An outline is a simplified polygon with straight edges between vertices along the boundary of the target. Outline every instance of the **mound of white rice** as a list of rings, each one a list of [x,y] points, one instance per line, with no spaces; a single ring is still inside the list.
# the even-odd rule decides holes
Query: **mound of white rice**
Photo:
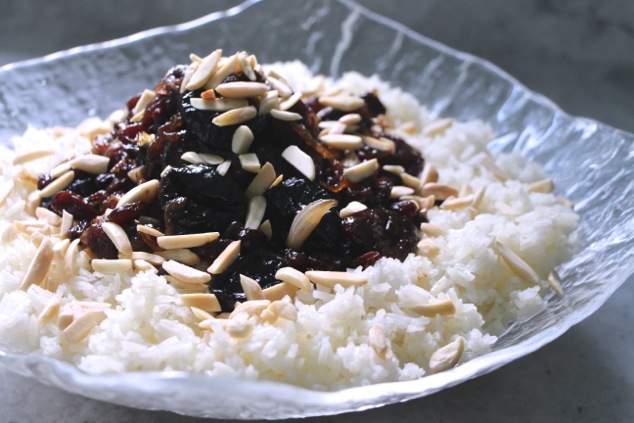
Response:
[[[271,379],[324,391],[380,382],[415,379],[430,373],[429,359],[436,350],[461,337],[465,340],[460,363],[487,352],[510,322],[525,319],[543,308],[549,288],[547,274],[570,256],[571,236],[579,216],[551,193],[532,192],[529,184],[547,178],[539,166],[515,154],[492,157],[486,148],[493,135],[488,125],[479,121],[430,120],[422,106],[411,96],[377,79],[350,72],[338,81],[324,81],[327,86],[342,86],[358,94],[375,88],[388,110],[396,132],[421,151],[426,160],[437,166],[440,182],[459,188],[469,187],[474,193],[487,187],[479,207],[447,210],[436,207],[427,213],[430,223],[443,229],[438,235],[429,237],[440,249],[434,254],[409,256],[404,262],[385,258],[366,270],[356,269],[349,271],[366,275],[368,283],[362,287],[320,289],[283,300],[296,305],[297,320],[280,319],[271,324],[260,322],[244,313],[234,318],[256,322],[253,331],[243,339],[229,335],[226,325],[213,325],[211,331],[200,329],[192,310],[183,304],[176,289],[153,271],[106,276],[91,271],[90,259],[83,251],[77,258],[75,274],[68,275],[61,253],[56,255],[44,286],[33,285],[22,291],[19,286],[39,243],[38,227],[17,223],[34,221],[26,200],[35,187],[36,178],[63,160],[90,152],[89,134],[107,130],[111,122],[88,121],[77,129],[28,129],[24,136],[13,140],[15,150],[2,151],[0,198],[1,241],[0,250],[0,338],[17,347],[67,361],[90,373],[179,370],[252,379]],[[102,321],[77,343],[64,337],[56,319],[42,319],[41,314],[51,301],[58,301],[61,307],[75,301],[94,301],[110,304]],[[525,281],[499,257],[496,240],[508,247],[534,269],[540,279],[538,284]],[[410,311],[413,305],[451,299],[456,313],[446,316],[425,317]],[[302,64],[292,63],[276,66],[300,91],[303,85],[315,82]],[[21,165],[10,165],[14,155],[44,147],[56,150],[56,154]]]

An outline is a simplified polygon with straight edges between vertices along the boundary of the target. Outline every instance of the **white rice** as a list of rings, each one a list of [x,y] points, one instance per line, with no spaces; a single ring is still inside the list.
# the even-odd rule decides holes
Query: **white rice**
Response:
[[[486,144],[494,137],[489,126],[481,121],[455,122],[443,133],[430,139],[420,132],[431,122],[426,112],[413,97],[375,78],[349,72],[338,81],[326,81],[327,86],[342,86],[358,94],[376,88],[398,133],[422,151],[424,158],[438,168],[441,182],[458,188],[469,184],[474,192],[487,186],[483,201],[474,217],[467,207],[453,211],[434,208],[428,212],[429,222],[445,229],[447,234],[431,238],[441,248],[437,256],[427,257],[412,254],[403,262],[385,257],[368,270],[349,270],[367,276],[368,284],[358,288],[336,287],[332,293],[321,289],[284,300],[295,304],[298,310],[297,321],[279,319],[274,324],[258,323],[248,338],[232,338],[219,323],[210,331],[198,329],[198,320],[180,300],[177,290],[152,271],[112,276],[92,273],[86,253],[80,253],[79,275],[69,276],[64,273],[63,258],[55,258],[44,288],[35,285],[24,291],[18,288],[36,249],[28,234],[11,230],[12,221],[34,219],[25,210],[25,198],[35,187],[35,178],[63,160],[90,151],[90,143],[84,135],[101,125],[93,120],[79,129],[27,130],[23,137],[12,140],[17,154],[45,147],[58,149],[55,155],[20,166],[10,165],[14,151],[3,150],[0,192],[9,191],[5,199],[0,196],[0,222],[4,229],[0,251],[0,337],[17,347],[67,361],[90,373],[179,370],[252,379],[271,379],[320,390],[330,390],[389,381],[410,380],[429,374],[429,360],[433,352],[462,336],[466,344],[460,363],[487,352],[510,322],[525,319],[544,308],[549,287],[546,278],[551,269],[568,258],[578,215],[558,202],[554,195],[528,192],[527,184],[547,177],[539,167],[514,153],[492,159],[507,177],[504,182],[482,163],[482,157],[490,157]],[[105,319],[80,342],[70,343],[62,334],[55,320],[42,324],[36,318],[55,294],[63,305],[77,300],[110,303]],[[496,239],[510,248],[534,269],[542,281],[536,286],[518,277],[499,257],[494,246]],[[411,305],[450,298],[457,310],[452,316],[421,317],[407,309]],[[306,67],[296,62],[277,66],[299,91],[310,77]],[[379,354],[369,343],[370,328],[381,327],[389,347],[387,354]],[[417,131],[414,135],[397,130],[404,122],[413,122]],[[251,320],[245,313],[235,319]]]

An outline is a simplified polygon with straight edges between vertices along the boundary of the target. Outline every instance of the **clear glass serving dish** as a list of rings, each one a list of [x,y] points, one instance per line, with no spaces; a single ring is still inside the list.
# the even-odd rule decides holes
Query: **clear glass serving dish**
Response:
[[[0,139],[7,144],[11,136],[21,134],[28,124],[38,127],[76,125],[89,115],[107,116],[135,93],[154,84],[172,64],[187,62],[189,52],[204,53],[219,47],[227,51],[247,50],[257,54],[261,62],[300,59],[315,71],[337,76],[347,70],[374,73],[411,93],[428,106],[432,115],[453,116],[459,119],[481,119],[490,123],[498,136],[490,147],[495,151],[518,151],[541,164],[556,181],[556,193],[571,198],[582,218],[577,232],[580,243],[573,258],[558,269],[564,281],[565,297],[549,296],[547,309],[527,321],[512,326],[496,343],[492,352],[445,372],[413,381],[358,387],[335,392],[319,392],[273,382],[230,379],[178,372],[89,375],[70,365],[38,355],[20,353],[8,345],[1,345],[0,366],[80,395],[138,408],[167,410],[194,416],[248,419],[274,419],[332,414],[369,408],[425,396],[486,373],[542,347],[594,312],[632,273],[634,250],[634,136],[590,120],[568,116],[546,99],[527,90],[521,84],[487,62],[436,43],[347,1],[309,1],[289,3],[283,0],[250,1],[225,12],[210,15],[186,24],[153,30],[110,42],[80,48],[0,68]]]

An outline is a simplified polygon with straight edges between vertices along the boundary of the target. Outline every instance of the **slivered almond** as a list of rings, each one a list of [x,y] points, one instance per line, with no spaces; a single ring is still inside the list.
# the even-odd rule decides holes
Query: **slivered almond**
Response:
[[[434,195],[437,200],[444,200],[452,196],[457,198],[458,194],[458,190],[448,185],[435,182],[428,182],[423,185],[421,189],[421,195],[424,196]]]
[[[262,300],[266,299],[262,289],[258,282],[253,279],[241,274],[240,277],[240,283],[248,301],[257,300]]]
[[[245,338],[249,336],[253,332],[254,328],[254,324],[249,321],[230,320],[227,325],[226,330],[229,335],[234,338]]]
[[[145,170],[145,166],[141,165],[131,170],[127,173],[128,178],[132,180],[134,182],[138,184],[142,179],[144,170]]]
[[[339,122],[344,124],[347,125],[353,125],[358,123],[361,122],[361,115],[357,113],[348,113],[348,114],[341,116],[338,120]]]
[[[210,293],[196,293],[192,294],[180,294],[180,298],[185,305],[190,307],[194,307],[198,309],[202,310],[208,313],[219,312],[221,311],[221,307],[216,296]]]
[[[19,165],[53,155],[57,153],[56,151],[43,149],[41,150],[35,150],[22,153],[15,155],[12,161],[12,165]]]
[[[453,315],[456,311],[455,306],[451,300],[447,299],[447,300],[431,303],[418,305],[413,307],[409,307],[410,310],[414,312],[423,316],[430,317],[435,317],[436,315],[447,316]]]
[[[70,170],[71,170],[71,165],[70,161],[66,161],[54,167],[49,173],[51,177],[51,178],[56,179],[60,177],[62,175]]]
[[[2,225],[0,237],[0,243],[5,244],[9,244],[17,238],[18,234],[18,230],[14,224],[7,222]]]
[[[54,259],[53,245],[49,237],[45,237],[40,244],[21,282],[20,289],[26,290],[29,287],[34,284],[38,285],[42,283],[46,277],[52,263],[53,257]]]
[[[269,189],[273,188],[280,184],[283,180],[284,179],[284,175],[283,174],[279,174],[271,184],[269,187]]]
[[[441,119],[437,119],[431,122],[424,126],[422,132],[424,136],[429,137],[435,137],[444,133],[448,129],[452,126],[453,122],[453,118],[443,118]]]
[[[417,250],[418,254],[430,257],[434,256],[440,251],[440,247],[429,238],[426,238],[418,242],[417,246]]]
[[[270,112],[271,116],[276,119],[284,121],[297,121],[302,119],[302,116],[298,113],[287,111],[275,109],[272,109]]]
[[[112,242],[119,252],[125,256],[130,256],[132,253],[132,247],[129,239],[125,231],[118,224],[111,222],[102,222],[102,228],[107,236]]]
[[[84,339],[92,330],[96,326],[106,317],[105,313],[102,311],[87,311],[73,319],[72,323],[63,330],[63,336],[71,343],[77,343]]]
[[[471,204],[472,207],[476,209],[479,207],[485,195],[486,191],[486,185],[483,185],[474,195],[473,200]]]
[[[111,275],[125,273],[132,270],[132,261],[129,259],[94,259],[90,262],[94,271],[103,274]]]
[[[268,88],[266,84],[258,82],[246,81],[233,81],[235,82],[220,83],[214,90],[226,98],[248,98],[260,96],[266,92]]]
[[[62,215],[60,226],[60,236],[62,239],[67,237],[67,233],[71,228],[73,224],[73,216],[65,210],[63,210]]]
[[[267,81],[273,90],[276,90],[279,94],[279,96],[283,98],[287,98],[291,96],[293,92],[292,88],[280,79],[278,77],[272,76],[270,72],[267,77]]]
[[[547,179],[543,179],[529,184],[527,188],[529,192],[542,193],[552,193],[554,189],[554,183],[552,179],[548,178]]]
[[[149,203],[153,201],[158,194],[160,187],[160,183],[158,179],[153,179],[135,187],[122,196],[117,203],[117,207],[121,207],[129,203],[136,202],[141,201],[139,202]]]
[[[350,216],[363,211],[367,209],[366,205],[356,201],[351,201],[347,206],[340,210],[339,215],[341,219],[343,219]]]
[[[173,260],[168,260],[162,264],[163,269],[169,274],[174,277],[185,283],[198,284],[203,284],[209,282],[211,279],[211,275],[207,273]]]
[[[142,113],[145,109],[148,104],[155,98],[156,94],[153,90],[145,89],[132,111],[132,114],[135,115]]]
[[[203,161],[198,155],[198,153],[191,151],[187,151],[181,155],[181,160],[182,160],[189,163],[195,164],[199,164],[203,163]]]
[[[364,143],[371,148],[381,151],[384,151],[392,153],[395,151],[395,142],[385,137],[376,138],[371,136],[363,136],[362,138]]]
[[[215,317],[211,314],[203,310],[196,307],[190,307],[191,310],[195,317],[202,321],[207,320],[215,319]]]
[[[370,160],[362,162],[358,164],[345,169],[344,170],[344,174],[351,182],[356,183],[368,177],[374,173],[379,167],[378,160],[375,158]]]
[[[190,250],[188,249],[175,249],[171,250],[167,250],[158,252],[156,254],[162,257],[166,260],[173,260],[191,266],[195,266],[200,263],[201,260],[199,256]]]
[[[295,93],[285,100],[279,103],[279,110],[284,111],[286,111],[291,108],[300,100],[302,96],[302,92],[295,92]]]
[[[194,53],[190,53],[189,57],[192,62],[196,62],[199,63],[203,61],[203,58],[199,56]]]
[[[262,98],[259,103],[258,108],[258,115],[263,116],[269,114],[278,104],[279,99],[277,90],[271,90],[266,93]]]
[[[559,297],[563,297],[564,293],[562,284],[561,279],[558,273],[553,269],[552,269],[548,276],[548,282],[550,286],[553,290]]]
[[[463,354],[465,341],[463,337],[458,337],[456,340],[435,351],[430,357],[429,368],[432,373],[437,373],[454,367],[458,362]]]
[[[193,248],[203,246],[216,240],[219,236],[219,232],[206,232],[208,233],[203,233],[180,235],[168,235],[160,236],[156,238],[158,245],[165,250]]]
[[[319,223],[324,215],[333,207],[337,206],[337,201],[332,199],[328,200],[322,199],[313,202],[303,207],[295,216],[290,227],[286,242],[287,247],[296,250],[300,250],[304,243]]]
[[[3,205],[11,193],[15,185],[13,180],[9,178],[9,180],[3,183],[0,187],[0,206]],[[35,191],[38,193],[38,201],[39,199],[39,191]]]
[[[232,138],[232,151],[236,154],[243,154],[247,153],[254,139],[254,135],[249,127],[245,125],[240,125],[236,130]]]
[[[414,190],[413,188],[406,186],[393,186],[390,193],[390,198],[393,199],[398,199],[403,196],[408,195],[413,195],[415,191]]]
[[[246,53],[246,52],[242,51],[238,56],[239,64],[242,72],[249,80],[254,81],[258,78],[257,77],[250,62],[249,58]]]
[[[383,170],[398,175],[405,173],[405,170],[403,166],[397,165],[385,165],[384,167],[383,165]]]
[[[39,194],[40,198],[47,198],[66,188],[74,179],[75,173],[71,170],[63,174],[58,178],[54,180],[41,190]]]
[[[291,267],[282,267],[275,273],[275,278],[284,282],[292,285],[300,289],[311,290],[312,286],[309,279],[303,273],[298,270]]]
[[[260,163],[258,158],[255,153],[249,153],[245,154],[239,154],[239,158],[241,166],[244,170],[248,172],[255,173],[259,172],[260,168]]]
[[[212,76],[216,70],[217,65],[221,55],[222,51],[218,49],[213,52],[200,61],[199,64],[186,85],[186,90],[193,91],[198,89],[204,86]]]
[[[270,162],[266,162],[261,168],[258,173],[248,186],[245,192],[245,195],[248,199],[258,195],[262,195],[271,185],[275,181],[276,177],[275,171],[273,167]]]
[[[157,265],[161,265],[166,259],[161,256],[155,254],[139,251],[133,251],[130,257],[134,260],[144,260],[152,264]]]
[[[431,163],[427,162],[425,164],[420,178],[423,185],[429,183],[434,183],[438,181],[439,176],[438,172],[435,167]]]
[[[431,237],[439,237],[444,236],[447,234],[446,230],[441,227],[437,225],[425,222],[420,224],[420,230],[428,236]]]
[[[229,318],[231,319],[235,318],[238,314],[245,313],[249,316],[257,315],[271,304],[271,301],[264,299],[260,299],[256,300],[248,300],[244,302],[236,304],[234,310],[230,313]]]
[[[258,230],[259,230],[270,240],[272,236],[272,229],[271,225],[270,220],[266,219],[259,227]]]
[[[297,308],[293,304],[283,301],[277,300],[270,303],[269,309],[278,317],[288,320],[292,321],[296,321],[298,315]]]
[[[218,165],[224,162],[224,158],[218,155],[205,153],[198,153],[198,157],[205,163],[211,165]]]
[[[196,283],[192,283],[188,281],[184,281],[176,277],[166,274],[164,276],[165,280],[181,294],[200,293],[209,293],[209,288],[206,284]]]
[[[217,69],[213,75],[205,82],[204,87],[206,89],[213,89],[217,87],[226,77],[233,73],[237,64],[238,59],[237,54],[225,59],[223,63],[218,63]]]
[[[260,225],[264,216],[266,209],[266,200],[264,196],[259,195],[254,197],[249,200],[245,225],[245,228],[252,229],[257,229]]]
[[[500,241],[496,240],[495,244],[501,258],[516,275],[528,282],[535,284],[539,284],[540,278],[531,266],[527,263],[518,255]]]
[[[241,240],[237,240],[231,242],[223,251],[213,262],[209,267],[207,271],[213,275],[222,273],[236,260],[240,253]]]
[[[466,195],[468,196],[453,198],[455,197],[450,197],[445,200],[440,206],[441,209],[448,210],[455,210],[466,207],[471,206],[473,202],[473,195]]]
[[[400,174],[400,176],[404,185],[408,187],[415,189],[413,190],[418,190],[422,185],[422,180],[419,178],[409,174],[409,173],[404,172]]]
[[[217,97],[214,90],[212,89],[208,89],[210,90],[203,91],[200,95],[203,100],[212,100],[217,98]]]
[[[375,325],[370,328],[368,335],[368,343],[379,357],[383,358],[387,357],[390,351],[389,346],[386,339],[383,331],[379,326]]]
[[[309,155],[305,153],[298,147],[293,144],[285,149],[282,153],[282,157],[288,162],[292,165],[300,172],[312,181],[315,177],[315,165],[312,159]]]
[[[213,99],[195,98],[191,98],[190,101],[192,107],[199,110],[205,111],[226,112],[238,109],[241,109],[249,106],[248,100],[244,99],[235,99],[219,98]]]
[[[74,159],[71,162],[71,166],[76,169],[77,169],[93,174],[101,174],[107,172],[110,161],[108,157],[92,154],[87,154]]]
[[[292,298],[297,294],[298,288],[292,284],[285,282],[280,283],[264,289],[263,292],[267,300],[273,301],[280,300],[287,296]]]
[[[75,275],[78,258],[79,248],[78,246],[81,239],[77,238],[71,242],[66,252],[64,262],[64,270],[67,275]]]
[[[25,202],[25,211],[26,211],[30,214],[34,214],[36,208],[40,206],[41,202],[41,193],[39,190],[35,190],[28,194],[27,198]]]
[[[56,318],[60,310],[61,303],[60,302],[60,297],[57,295],[55,295],[50,298],[45,306],[38,316],[37,319],[39,324],[45,324],[50,322]]]
[[[360,149],[363,145],[363,141],[361,137],[356,135],[342,134],[332,134],[331,133],[324,135],[320,136],[319,139],[326,145],[333,148],[347,150],[356,150]]]
[[[164,234],[156,229],[148,226],[142,225],[137,225],[136,230],[137,228],[137,232],[144,233],[151,236],[158,237],[164,236]]]
[[[62,221],[61,217],[55,213],[45,208],[37,207],[35,210],[35,214],[38,219],[45,220],[49,224],[55,226],[59,226]]]
[[[154,265],[147,261],[143,259],[133,259],[132,262],[133,268],[136,272],[151,271],[156,272],[156,269]]]
[[[221,164],[217,166],[216,171],[219,174],[223,176],[226,175],[226,174],[230,168],[232,161],[230,160],[226,160],[221,163]]]
[[[53,245],[53,252],[55,257],[59,259],[63,259],[70,244],[70,240],[68,239],[64,239],[57,242]]]
[[[313,271],[306,271],[305,274],[310,281],[316,284],[330,288],[334,288],[335,285],[340,285],[346,288],[352,286],[360,286],[365,285],[368,281],[365,276],[347,272],[335,271]]]
[[[182,79],[180,88],[179,90],[181,94],[185,92],[186,91],[186,87],[195,72],[198,68],[199,64],[199,62],[192,62],[187,68]]]
[[[334,96],[320,96],[318,99],[319,103],[325,106],[331,107],[334,109],[349,112],[355,111],[364,106],[364,102],[363,99],[357,96],[349,95],[338,95]]]

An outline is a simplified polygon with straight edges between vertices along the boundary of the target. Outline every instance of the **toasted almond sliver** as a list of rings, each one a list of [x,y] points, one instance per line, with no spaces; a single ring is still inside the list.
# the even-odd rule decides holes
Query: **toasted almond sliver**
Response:
[[[441,227],[437,225],[425,222],[420,225],[420,230],[428,236],[431,237],[439,237],[444,236],[447,234],[446,230]]]
[[[196,109],[204,111],[226,112],[247,107],[249,106],[247,99],[231,99],[221,98],[211,99],[195,98],[191,98],[190,101],[191,105]]]
[[[272,88],[274,90],[278,92],[280,97],[285,98],[292,96],[293,92],[292,88],[280,79],[280,78],[273,76],[270,72],[267,77],[267,81]]]
[[[409,307],[410,310],[414,312],[423,316],[430,317],[434,317],[437,315],[445,316],[449,316],[455,314],[456,310],[455,306],[451,300],[447,299],[447,300],[431,303],[418,305],[413,307]]]
[[[405,170],[403,166],[397,165],[384,165],[382,169],[388,172],[400,175],[405,172]]]
[[[339,215],[341,219],[343,219],[350,216],[363,211],[367,209],[367,207],[365,204],[355,201],[351,201],[347,206],[340,210]]]
[[[82,314],[77,318],[74,319],[71,324],[63,330],[64,337],[71,343],[78,343],[87,336],[92,330],[96,326],[106,317],[105,313],[102,311],[90,311]]]
[[[156,229],[148,226],[142,225],[137,225],[137,230],[138,232],[147,234],[155,237],[159,237],[164,236],[164,234]]]
[[[45,220],[49,224],[53,226],[57,226],[61,225],[62,219],[59,215],[45,208],[37,207],[35,210],[35,214],[38,219]]]
[[[348,113],[348,114],[341,116],[338,120],[339,122],[344,124],[347,125],[353,125],[358,123],[361,122],[361,115],[357,113]]]
[[[368,177],[374,173],[379,167],[378,160],[375,158],[370,160],[362,162],[358,164],[345,169],[344,174],[351,182],[356,183]]]
[[[300,148],[294,145],[291,145],[285,149],[282,153],[282,157],[288,162],[292,165],[300,172],[312,181],[315,177],[315,166],[314,162],[310,156],[302,151]]]
[[[360,149],[363,145],[363,141],[361,137],[356,135],[342,134],[334,134],[330,133],[325,135],[320,136],[319,139],[326,145],[333,148],[347,150],[356,150]]]
[[[3,205],[11,193],[14,187],[14,182],[11,178],[9,180],[3,183],[0,187],[0,206]],[[39,201],[39,192],[40,191],[36,191],[38,194],[37,196]]]
[[[249,336],[253,332],[254,328],[254,324],[250,321],[246,321],[230,320],[227,325],[226,330],[229,335],[234,338],[245,338]]]
[[[337,205],[336,199],[319,199],[303,207],[294,217],[289,230],[286,242],[287,247],[296,250],[300,250],[304,243],[315,229],[323,217],[329,210]]]
[[[168,274],[164,275],[164,277],[167,282],[178,291],[179,294],[204,293],[209,293],[209,288],[206,284],[196,283],[192,283],[189,281],[184,281],[178,278]]]
[[[53,295],[49,300],[42,311],[39,314],[37,319],[39,324],[44,324],[48,323],[56,318],[60,310],[60,297],[57,295]]]
[[[262,195],[269,188],[276,178],[276,174],[274,169],[270,162],[266,162],[260,169],[258,173],[248,186],[245,192],[245,196],[249,199],[255,197],[253,196]]]
[[[414,190],[413,188],[406,186],[393,186],[390,193],[390,198],[393,199],[398,199],[403,196],[409,195],[413,195],[415,191]]]
[[[158,255],[166,260],[172,260],[191,266],[195,266],[200,263],[201,260],[199,256],[190,250],[188,249],[175,249],[171,250],[167,250],[154,253]]]
[[[258,282],[251,278],[241,274],[240,277],[240,283],[248,301],[259,300],[264,300],[266,299],[262,289]]]
[[[421,195],[424,196],[434,195],[435,198],[439,200],[445,200],[451,196],[456,197],[458,196],[458,190],[448,185],[435,182],[428,182],[423,185],[421,189]]]
[[[249,200],[245,225],[245,228],[252,229],[256,229],[260,226],[266,210],[266,206],[267,202],[264,196],[259,195],[254,197]]]
[[[223,50],[216,50],[201,60],[186,85],[186,90],[193,91],[203,87],[212,76],[216,70],[217,65]]]
[[[312,285],[307,277],[300,271],[294,268],[290,267],[282,267],[276,272],[275,277],[277,279],[292,285],[300,289],[306,290],[308,291],[312,289]]]
[[[362,275],[354,274],[349,272],[333,271],[308,271],[304,273],[310,281],[317,284],[327,287],[332,288],[336,285],[341,285],[346,288],[352,286],[360,286],[365,285],[368,281],[366,277]]]
[[[125,231],[118,224],[111,222],[102,222],[102,228],[108,237],[120,253],[126,256],[130,256],[132,253],[132,247],[129,239]]]
[[[54,259],[53,245],[49,237],[45,237],[40,244],[21,282],[20,289],[26,290],[29,287],[34,284],[40,285],[44,281],[52,263],[53,257]]]
[[[287,296],[291,297],[291,298],[295,296],[298,290],[298,289],[295,285],[285,282],[280,283],[264,289],[263,291],[265,298],[271,301],[275,301],[280,300]]]
[[[180,298],[185,305],[190,307],[194,307],[198,309],[202,310],[208,313],[217,312],[221,312],[221,307],[216,296],[210,293],[196,293],[192,294],[181,294]]]
[[[12,165],[18,165],[37,160],[46,157],[56,154],[57,152],[53,150],[48,150],[45,149],[41,150],[35,150],[17,154],[13,157]]]
[[[375,325],[370,328],[368,335],[368,343],[376,353],[379,357],[384,358],[389,354],[389,346],[386,339],[383,331],[379,326]]]
[[[299,92],[296,92],[287,99],[279,103],[279,110],[284,111],[286,111],[294,106],[301,98],[302,97],[302,93],[298,91]]]
[[[90,262],[94,271],[106,275],[112,275],[125,273],[132,270],[132,261],[129,259],[94,259]]]
[[[140,251],[133,251],[130,257],[134,260],[143,260],[154,265],[161,265],[166,259],[156,254]]]
[[[446,210],[455,210],[466,207],[471,206],[473,202],[473,195],[469,195],[455,198],[451,197],[448,198],[441,204],[440,208]]]
[[[134,259],[132,260],[133,268],[136,272],[151,271],[156,272],[156,268],[154,265],[147,261],[143,259]]]
[[[331,107],[334,109],[349,112],[355,111],[364,106],[365,103],[361,97],[350,95],[337,95],[335,96],[321,96],[318,98],[318,102],[325,106]]]
[[[434,256],[440,251],[440,247],[429,238],[422,239],[417,245],[417,250],[418,254],[430,257]]]
[[[160,183],[158,179],[153,179],[135,187],[122,196],[117,203],[117,207],[121,207],[129,203],[136,202],[141,201],[139,202],[149,203],[157,197],[160,187]]]
[[[254,136],[250,128],[245,125],[240,125],[236,130],[232,138],[232,151],[236,154],[243,154],[247,153],[253,140],[254,140]]]
[[[459,336],[456,340],[435,351],[431,356],[429,366],[432,373],[437,373],[454,367],[460,359],[464,351],[465,339]]]
[[[435,166],[428,162],[426,162],[423,168],[420,178],[423,185],[429,183],[434,183],[438,181],[439,176],[438,172],[435,167]]]
[[[190,306],[190,308],[192,312],[198,319],[202,321],[207,320],[215,319],[215,317],[209,313],[203,310],[196,307]],[[183,294],[181,295],[185,295],[187,294]]]
[[[259,103],[258,108],[258,116],[263,116],[269,114],[278,104],[278,92],[275,90],[271,90],[266,93],[262,98]]]
[[[281,318],[292,321],[296,321],[298,313],[296,308],[293,304],[283,301],[277,300],[272,302],[269,308],[272,310],[275,315]]]
[[[546,178],[548,179],[543,179],[529,184],[527,188],[529,192],[540,193],[552,193],[554,189],[554,181],[550,178]]]
[[[79,249],[78,247],[80,241],[79,237],[71,242],[66,252],[64,262],[64,270],[67,275],[75,275],[77,265]]]
[[[381,151],[386,151],[392,153],[395,151],[395,145],[394,141],[389,139],[385,137],[376,138],[371,136],[363,136],[363,142],[371,148]]]
[[[271,221],[267,219],[259,226],[258,230],[259,230],[270,240],[272,236],[272,227],[270,222]]]
[[[185,283],[198,284],[203,284],[211,280],[211,275],[207,273],[194,268],[172,260],[168,260],[162,264],[163,269],[169,274]]]
[[[205,91],[200,94],[201,98],[205,100],[212,100],[217,98],[217,97],[214,90],[212,89],[210,89]]]
[[[145,169],[145,165],[141,165],[131,170],[127,173],[128,178],[130,179],[137,184],[142,180],[143,173]]]
[[[453,118],[443,118],[441,119],[437,119],[425,125],[422,132],[424,136],[429,137],[435,137],[443,134],[446,130],[452,126],[453,122]]]
[[[213,275],[222,273],[236,260],[240,253],[241,240],[237,240],[231,242],[223,251],[213,262],[209,267],[207,271]]]
[[[266,84],[258,82],[246,81],[237,81],[233,82],[221,83],[214,90],[226,98],[250,98],[259,96],[265,93],[268,88]]]
[[[71,164],[70,160],[65,162],[61,163],[53,168],[49,173],[51,177],[51,178],[56,179],[60,177],[62,175],[70,170],[71,170]]]
[[[62,259],[64,258],[67,250],[70,244],[70,240],[67,238],[62,240],[61,240],[54,244],[53,247],[53,251],[55,258]]]
[[[411,175],[405,172],[404,172],[400,174],[400,175],[404,185],[414,189],[414,190],[418,190],[422,185],[422,180],[419,178]]]
[[[474,194],[472,204],[471,202],[471,207],[477,209],[480,205],[485,195],[486,191],[486,185],[484,185]]]
[[[71,166],[76,169],[81,170],[93,174],[101,174],[107,172],[110,161],[108,157],[92,154],[88,154],[78,157],[71,161]]]
[[[219,237],[219,232],[206,232],[208,233],[203,233],[180,235],[161,236],[157,237],[157,244],[162,248],[167,250],[176,249],[182,249],[199,247],[214,241]]]
[[[241,166],[244,170],[248,172],[255,173],[259,172],[260,168],[261,168],[259,160],[255,153],[249,153],[245,154],[241,154],[238,156]]]
[[[548,282],[551,287],[559,297],[563,297],[564,293],[561,279],[558,273],[553,269],[552,269],[548,276]]]
[[[63,174],[58,178],[49,183],[46,187],[41,190],[39,194],[40,198],[47,198],[66,188],[74,179],[75,173],[71,170]]]
[[[258,78],[257,77],[250,62],[249,58],[246,53],[246,52],[242,51],[238,56],[239,64],[242,72],[249,80],[254,81]]]
[[[302,119],[302,116],[298,113],[287,111],[275,109],[272,109],[270,112],[271,116],[276,119],[284,121],[297,121]]]
[[[233,55],[225,60],[221,64],[219,61],[218,66],[216,71],[211,78],[208,79],[204,85],[204,89],[214,89],[229,75],[234,72],[236,66],[238,61],[237,55]]]
[[[260,299],[256,300],[248,300],[241,303],[237,303],[233,311],[230,313],[229,318],[232,319],[241,313],[245,313],[249,316],[257,315],[263,310],[270,306],[271,301],[264,299]]]
[[[540,278],[531,266],[526,263],[522,258],[501,242],[496,240],[495,244],[501,258],[516,275],[528,282],[535,284],[539,284]]]
[[[146,88],[137,102],[132,112],[133,115],[137,115],[143,113],[147,105],[155,98],[156,94],[154,91],[147,89]]]

